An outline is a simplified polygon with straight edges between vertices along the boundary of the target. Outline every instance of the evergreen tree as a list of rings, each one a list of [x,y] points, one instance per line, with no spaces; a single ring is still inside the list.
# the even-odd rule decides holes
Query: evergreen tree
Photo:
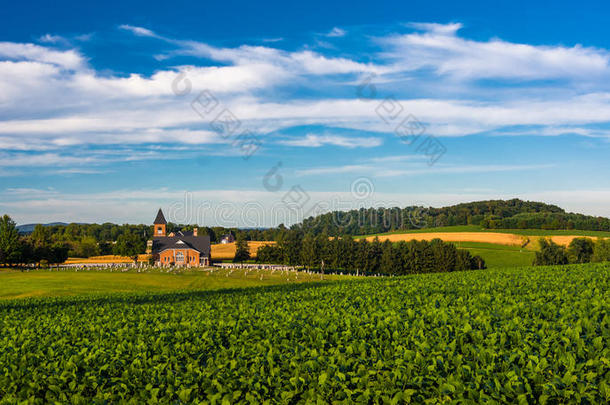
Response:
[[[311,234],[307,234],[303,239],[302,243],[301,254],[301,263],[308,268],[314,268],[319,265],[319,255],[318,240]]]
[[[431,245],[434,256],[434,260],[436,265],[434,271],[441,272],[447,272],[454,271],[456,266],[457,248],[452,244],[443,242],[439,239],[435,239],[431,241]]]
[[[386,275],[390,275],[396,273],[397,262],[396,258],[395,251],[392,244],[389,240],[385,240],[382,245],[382,253],[381,255],[379,272]]]
[[[378,237],[375,237],[373,241],[369,244],[369,250],[368,254],[369,258],[368,265],[366,271],[369,274],[374,274],[378,272],[380,268],[381,259],[382,253],[382,246],[380,241]]]
[[[233,261],[235,263],[240,263],[246,261],[250,259],[250,255],[248,243],[246,239],[241,234],[236,242],[236,252]]]
[[[365,238],[355,243],[355,251],[353,267],[356,269],[358,273],[364,273],[368,265],[368,258],[369,242]]]

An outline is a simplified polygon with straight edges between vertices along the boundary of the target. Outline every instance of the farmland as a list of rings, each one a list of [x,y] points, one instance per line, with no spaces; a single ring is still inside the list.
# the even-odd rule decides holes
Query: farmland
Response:
[[[229,260],[234,258],[236,250],[236,244],[234,241],[233,243],[221,244],[213,244],[211,247],[211,255],[214,260]],[[251,257],[256,257],[257,250],[261,246],[272,244],[276,242],[254,241],[249,241],[248,245]]]
[[[424,240],[429,241],[437,238],[447,242],[476,242],[497,244],[499,245],[520,246],[527,243],[527,239],[521,236],[512,234],[498,233],[459,232],[431,232],[427,233],[416,233],[412,234],[408,233],[398,234],[379,235],[374,237],[367,237],[367,240],[371,241],[376,237],[381,241],[389,240],[391,242],[407,241],[412,240]]]
[[[552,231],[531,230],[532,232],[525,232],[528,230],[520,230],[518,234],[516,230],[506,230],[506,232],[495,231],[491,232],[481,230],[479,231],[470,231],[456,230],[468,227],[450,227],[454,229],[442,228],[436,229],[430,229],[426,232],[420,231],[405,231],[363,236],[358,238],[365,238],[370,241],[377,237],[380,241],[389,240],[392,242],[414,240],[429,240],[437,238],[447,242],[465,242],[488,243],[501,245],[524,246],[530,246],[530,248],[535,249],[540,238],[548,238],[561,245],[567,246],[574,238],[585,237],[589,237],[593,239],[600,237],[607,237],[605,232],[599,232],[567,231],[563,233]]]
[[[511,246],[488,243],[468,242],[456,242],[455,244],[458,248],[467,250],[473,255],[478,255],[483,257],[488,268],[515,267],[522,267],[532,265],[535,255],[535,250],[524,248],[517,246]]]
[[[486,229],[473,225],[464,225],[462,226],[455,226],[391,232],[378,234],[357,236],[356,239],[365,238],[370,241],[377,237],[380,241],[389,240],[393,242],[416,240],[430,240],[436,238],[453,243],[459,248],[468,250],[472,255],[478,255],[482,257],[489,268],[512,267],[531,265],[536,251],[539,247],[539,239],[548,238],[560,245],[567,246],[574,238],[587,237],[592,239],[610,237],[610,233],[598,231],[563,230],[517,229]]]
[[[591,265],[489,270],[263,287],[233,290],[148,293],[44,299],[9,300],[0,303],[1,351],[0,396],[5,403],[38,398],[39,402],[86,403],[96,402],[255,403],[355,402],[378,403],[465,401],[471,403],[603,403],[610,400],[610,355],[607,343],[610,338],[610,276],[608,265]]]

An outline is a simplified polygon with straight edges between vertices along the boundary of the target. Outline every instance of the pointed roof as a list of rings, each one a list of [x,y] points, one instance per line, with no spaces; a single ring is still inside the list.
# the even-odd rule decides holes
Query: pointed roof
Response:
[[[158,224],[165,225],[167,224],[167,222],[161,209],[162,208],[160,208],[156,217],[155,222],[154,220],[154,225],[160,225]]]

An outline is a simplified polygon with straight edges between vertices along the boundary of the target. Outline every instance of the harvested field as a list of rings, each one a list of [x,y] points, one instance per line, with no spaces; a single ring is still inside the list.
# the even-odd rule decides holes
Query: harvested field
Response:
[[[413,232],[411,233],[406,233],[384,234],[378,235],[380,241],[390,240],[392,242],[416,240],[424,240],[429,241],[436,238],[440,239],[446,242],[473,242],[488,243],[500,245],[520,246],[535,250],[539,248],[538,240],[542,238],[549,238],[554,242],[560,245],[568,246],[574,238],[588,237],[594,239],[594,237],[579,235],[560,235],[538,236],[528,236],[509,233],[491,232]],[[371,242],[376,236],[369,236],[365,238]]]
[[[68,258],[64,264],[93,264],[98,263],[102,264],[111,263],[133,263],[133,259],[129,257],[120,256],[114,255],[106,255],[102,256],[94,256],[87,258]],[[146,254],[139,254],[138,257],[138,262],[148,263],[150,255]]]
[[[416,240],[422,240],[429,241],[437,238],[447,242],[476,242],[515,246],[523,246],[527,242],[527,238],[519,235],[504,233],[465,232],[439,232],[437,233],[431,232],[429,233],[412,233],[396,234],[380,235],[378,240],[383,241],[387,240],[394,242]],[[372,241],[374,237],[367,237],[367,241]]]
[[[585,237],[585,236],[579,235],[581,236],[575,235],[563,235],[561,236],[553,236],[549,237],[553,242],[560,245],[567,246],[570,244],[573,239]],[[539,245],[537,242],[541,237],[533,238],[535,237],[530,237],[533,243],[534,241],[537,249]],[[590,239],[596,240],[597,238],[590,237],[586,236]]]
[[[227,244],[213,244],[211,247],[211,254],[213,260],[220,260],[233,259],[235,255],[236,249],[236,243],[229,243]],[[256,257],[257,251],[260,246],[275,244],[275,242],[271,241],[248,241],[249,250],[252,258]]]

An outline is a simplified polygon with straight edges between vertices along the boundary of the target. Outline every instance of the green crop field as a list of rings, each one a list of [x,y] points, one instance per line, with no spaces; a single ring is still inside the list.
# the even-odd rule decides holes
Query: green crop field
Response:
[[[535,257],[535,253],[533,250],[514,246],[475,242],[452,242],[459,248],[468,250],[473,255],[479,255],[484,259],[488,268],[515,267],[531,266]]]
[[[302,272],[292,272],[278,271],[271,273],[266,270],[250,270],[236,269],[232,271],[223,268],[211,271],[187,271],[170,273],[163,273],[158,270],[140,273],[133,270],[124,273],[117,271],[113,272],[92,270],[82,271],[67,270],[57,271],[46,271],[40,270],[25,272],[10,270],[0,270],[0,299],[15,298],[60,296],[122,292],[159,292],[179,290],[206,290],[273,285],[299,282],[320,281],[320,274],[309,274]],[[323,275],[323,280],[330,280],[350,277],[346,276]]]
[[[489,270],[285,285],[234,290],[115,294],[88,296],[0,301],[0,402],[61,403],[311,403],[607,403],[610,399],[610,268],[605,264],[572,266]]]

